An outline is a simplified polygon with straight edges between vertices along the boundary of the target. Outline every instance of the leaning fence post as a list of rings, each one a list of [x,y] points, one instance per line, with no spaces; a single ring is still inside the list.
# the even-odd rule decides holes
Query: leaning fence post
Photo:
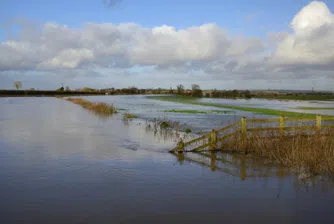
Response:
[[[217,137],[217,133],[215,129],[211,129],[213,130],[210,132],[209,138],[210,150],[214,150],[216,149]]]
[[[182,139],[182,137],[178,143],[177,142],[177,147],[178,153],[183,153],[184,149],[184,144]]]
[[[284,125],[285,119],[284,115],[281,115],[280,118],[279,123],[280,121],[279,125],[280,123],[280,136],[283,137],[284,137],[284,127],[285,123]]]
[[[318,136],[321,132],[321,126],[322,120],[321,115],[316,115],[316,134],[318,134]]]
[[[246,149],[247,145],[247,121],[246,117],[243,117],[241,120],[241,127],[242,139],[243,149]]]

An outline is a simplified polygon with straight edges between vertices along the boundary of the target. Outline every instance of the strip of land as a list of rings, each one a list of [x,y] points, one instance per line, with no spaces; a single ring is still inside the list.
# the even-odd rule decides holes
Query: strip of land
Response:
[[[185,104],[190,104],[203,106],[207,106],[221,108],[237,110],[262,114],[277,116],[283,115],[287,117],[298,117],[309,118],[313,118],[317,115],[316,114],[308,113],[295,112],[276,110],[263,108],[245,107],[228,105],[224,105],[215,103],[200,102],[196,100],[200,98],[198,98],[186,96],[178,96],[173,95],[169,96],[148,96],[149,99],[159,100]],[[334,116],[324,115],[323,118],[333,118]]]

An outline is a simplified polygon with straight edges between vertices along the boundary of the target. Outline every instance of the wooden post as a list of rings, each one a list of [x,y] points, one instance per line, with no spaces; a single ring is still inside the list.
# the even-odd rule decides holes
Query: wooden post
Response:
[[[182,138],[181,138],[177,145],[178,153],[183,153],[184,149],[184,144]]]
[[[242,139],[243,149],[246,149],[247,147],[247,121],[246,117],[243,117],[241,120],[241,127]]]
[[[284,137],[284,123],[285,119],[284,115],[281,115],[280,118],[279,122],[280,126],[280,137]]]
[[[319,135],[320,135],[321,131],[321,126],[322,120],[321,115],[316,115],[316,134]]]
[[[214,150],[216,149],[217,137],[217,133],[215,129],[212,129],[212,130],[209,136],[210,150]]]
[[[247,176],[246,171],[246,159],[243,157],[241,157],[240,160],[240,178],[242,181],[246,179],[246,174]]]

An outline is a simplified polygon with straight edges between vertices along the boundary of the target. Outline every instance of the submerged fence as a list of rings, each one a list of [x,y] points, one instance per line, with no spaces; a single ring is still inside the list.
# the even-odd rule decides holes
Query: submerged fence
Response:
[[[325,118],[318,114],[315,118],[287,118],[281,115],[279,118],[261,119],[246,119],[244,116],[240,121],[217,130],[213,129],[210,133],[207,134],[184,143],[182,139],[178,142],[176,147],[169,152],[192,152],[206,150],[222,150],[229,149],[236,147],[237,143],[242,148],[247,148],[247,141],[253,136],[264,138],[286,138],[293,137],[298,131],[303,133],[304,136],[317,135],[321,136],[326,134],[330,130],[334,130],[334,118]]]

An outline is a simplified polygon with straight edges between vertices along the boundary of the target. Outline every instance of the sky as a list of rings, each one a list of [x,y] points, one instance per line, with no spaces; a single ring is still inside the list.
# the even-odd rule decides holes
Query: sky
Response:
[[[13,89],[13,81],[20,80],[23,88],[50,89],[58,88],[63,84],[72,88],[88,87],[95,88],[122,88],[132,86],[143,88],[175,88],[179,83],[188,88],[193,84],[198,84],[204,89],[297,89],[334,90],[334,0],[319,1],[291,0],[270,1],[264,0],[195,0],[70,0],[0,0],[0,89]]]

